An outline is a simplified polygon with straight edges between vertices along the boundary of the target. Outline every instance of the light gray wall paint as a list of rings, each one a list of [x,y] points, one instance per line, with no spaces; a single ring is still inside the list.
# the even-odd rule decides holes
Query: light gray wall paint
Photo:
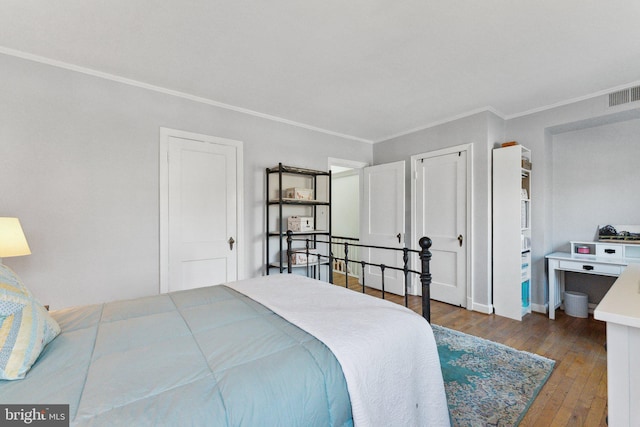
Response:
[[[326,169],[327,157],[338,157],[378,164],[409,159],[411,155],[466,143],[474,143],[474,282],[474,302],[484,304],[490,301],[490,218],[489,211],[491,148],[495,142],[515,140],[532,149],[533,174],[533,304],[546,303],[545,254],[561,246],[566,237],[554,237],[555,224],[569,221],[554,205],[553,146],[564,139],[564,133],[584,130],[587,139],[610,129],[606,126],[640,118],[638,103],[608,108],[605,95],[506,121],[490,113],[482,113],[384,142],[372,146],[319,133],[0,54],[0,94],[0,216],[19,216],[34,254],[3,260],[17,271],[37,297],[54,308],[158,293],[158,143],[160,126],[244,141],[245,161],[245,253],[247,277],[262,274],[264,251],[264,168],[282,161],[299,166]],[[592,225],[576,234],[592,233]],[[619,157],[630,155],[623,145]],[[610,137],[605,134],[601,143],[606,145]],[[634,188],[633,180],[624,188]],[[411,208],[407,203],[407,219]]]
[[[640,183],[640,119],[554,135],[552,150],[553,187],[552,201],[555,213],[552,228],[553,238],[552,242],[553,250],[569,251],[569,240],[580,240],[593,241],[597,234],[597,225],[616,224],[640,224],[640,199],[639,195]]]
[[[563,133],[584,130],[583,136],[592,134],[607,148],[610,136],[603,136],[602,132],[610,131],[607,125],[639,119],[640,115],[640,107],[637,102],[616,107],[608,108],[608,97],[604,95],[506,121],[505,140],[515,140],[531,149],[533,169],[531,186],[532,200],[532,304],[540,306],[548,302],[545,255],[565,245],[560,243],[561,237],[554,237],[554,224],[570,223],[573,212],[564,212],[554,206],[555,182],[555,171],[553,165],[553,148]],[[572,231],[584,236],[593,236],[593,227],[589,225],[583,229]],[[574,164],[566,169],[568,173],[571,167],[573,174],[584,174],[583,165]],[[621,190],[615,186],[609,184],[602,191],[616,193]],[[625,156],[634,153],[625,146],[617,156]],[[590,188],[585,188],[583,194],[585,198],[590,198]],[[634,188],[638,185],[631,181],[626,184],[626,188]],[[594,198],[588,203],[592,206],[600,202]],[[616,166],[609,165],[610,172],[616,171]],[[576,153],[580,158],[583,154]]]
[[[247,277],[263,274],[265,213],[265,168],[281,162],[298,166],[326,170],[329,156],[340,153],[340,157],[370,163],[372,155],[371,145],[316,132],[58,68],[0,54],[0,94],[0,216],[15,216],[20,218],[32,250],[31,256],[4,259],[5,263],[15,269],[37,298],[55,308],[155,294],[159,292],[159,128],[164,127],[244,141],[244,176],[245,242],[239,243],[238,249],[244,251]]]
[[[490,223],[491,149],[494,143],[502,140],[503,124],[500,118],[489,112],[484,112],[380,143],[375,144],[373,150],[374,164],[382,164],[401,160],[405,160],[407,173],[406,184],[406,210],[407,236],[411,236],[410,222],[411,202],[410,189],[412,180],[410,176],[410,156],[459,145],[473,143],[473,183],[472,208],[473,224],[472,237],[473,241],[472,256],[472,302],[484,307],[491,305],[490,275],[491,271],[490,245],[491,229]]]
[[[567,138],[566,133],[580,132],[580,138],[592,141],[592,145],[602,144],[602,150],[611,150],[609,154],[637,159],[638,133],[635,123],[626,123],[640,118],[640,107],[635,103],[610,108],[607,104],[608,97],[604,95],[512,119],[506,121],[491,113],[479,114],[374,145],[374,163],[379,164],[406,159],[408,172],[410,170],[409,159],[411,155],[469,142],[474,143],[473,236],[473,304],[491,304],[491,150],[497,143],[514,140],[532,150],[533,175],[532,184],[533,211],[532,216],[533,234],[532,257],[532,301],[535,309],[543,310],[548,300],[545,255],[566,245],[569,240],[579,238],[568,235],[593,236],[595,223],[558,235],[558,229],[572,222],[573,209],[556,208],[554,200],[565,197],[555,191],[567,191],[556,187],[558,179],[554,179],[554,146]],[[637,179],[620,182],[609,182],[598,190],[598,194],[636,191]],[[563,172],[578,175],[584,173],[583,161],[557,160],[555,164],[568,163]],[[602,203],[599,197],[590,197],[588,187],[582,192],[590,207]],[[601,170],[611,172],[616,170],[616,166],[606,164]],[[407,195],[407,222],[409,225],[410,196]],[[568,278],[569,288],[575,285],[576,280]],[[621,216],[634,216],[635,209]],[[594,300],[600,299],[598,292],[594,292]],[[630,218],[627,223],[638,223],[640,218],[634,221]],[[411,183],[407,175],[407,189]],[[578,153],[576,159],[581,159],[583,155]],[[590,156],[603,156],[594,152]]]
[[[569,241],[574,240],[592,241],[597,238],[597,227],[608,224],[631,225],[640,224],[640,198],[638,192],[640,185],[640,168],[638,164],[640,157],[640,119],[636,119],[553,135],[552,152],[552,198],[553,212],[551,228],[552,232],[552,250],[569,251]],[[613,280],[591,275],[566,273],[566,289],[587,292],[591,303],[599,302]]]

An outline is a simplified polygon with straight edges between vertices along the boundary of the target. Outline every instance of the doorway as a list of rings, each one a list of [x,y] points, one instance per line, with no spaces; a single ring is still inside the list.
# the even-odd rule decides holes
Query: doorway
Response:
[[[412,219],[413,241],[417,242],[421,236],[428,236],[432,241],[432,272],[431,298],[436,300],[467,308],[467,299],[470,294],[471,260],[471,176],[472,144],[467,144],[412,156]]]
[[[161,128],[160,151],[160,293],[226,283],[239,278],[242,264],[243,239],[242,184],[242,142],[170,129]]]
[[[332,174],[332,198],[331,202],[332,244],[332,251],[335,257],[344,258],[344,243],[357,244],[360,240],[360,215],[362,195],[362,170],[368,165],[363,162],[333,158],[329,158],[329,169]],[[361,265],[354,263],[346,263],[340,260],[334,260],[334,279],[348,272],[348,276],[359,280],[361,276]],[[349,247],[348,258],[360,260],[360,251],[358,247]]]

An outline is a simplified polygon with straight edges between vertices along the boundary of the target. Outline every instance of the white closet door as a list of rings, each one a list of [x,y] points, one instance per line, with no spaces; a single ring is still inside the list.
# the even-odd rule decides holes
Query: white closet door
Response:
[[[432,299],[460,306],[466,306],[467,259],[466,259],[468,236],[466,228],[467,221],[466,214],[467,189],[466,162],[466,150],[448,154],[425,158],[418,161],[416,167],[416,232],[418,236],[427,236],[432,239],[430,271],[432,275],[430,294]]]
[[[238,148],[236,144],[229,144],[220,139],[189,134],[185,136],[167,135],[166,140],[167,157],[166,220],[166,254],[165,279],[161,291],[175,291],[225,283],[238,279],[238,252],[240,248],[238,198],[239,188],[237,168],[238,158]]]
[[[402,248],[404,244],[405,228],[405,161],[391,163],[364,168],[364,191],[360,238],[362,243],[368,245]],[[373,249],[364,249],[363,256],[367,262],[391,266],[402,267],[403,251],[393,251]],[[402,296],[405,292],[404,275],[401,271],[387,269],[384,273],[385,292],[391,292]],[[382,289],[382,274],[380,268],[367,266],[365,270],[365,284],[376,289]]]

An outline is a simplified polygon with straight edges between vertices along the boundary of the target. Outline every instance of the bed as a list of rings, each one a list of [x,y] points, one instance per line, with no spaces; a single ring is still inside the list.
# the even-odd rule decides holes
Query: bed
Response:
[[[449,425],[449,417],[437,350],[430,326],[422,317],[399,305],[298,275],[279,274],[208,287],[123,301],[65,309],[48,313],[62,331],[51,340],[22,379],[0,381],[0,404],[68,404],[70,425],[167,425],[326,426]],[[33,310],[42,314],[34,301]]]

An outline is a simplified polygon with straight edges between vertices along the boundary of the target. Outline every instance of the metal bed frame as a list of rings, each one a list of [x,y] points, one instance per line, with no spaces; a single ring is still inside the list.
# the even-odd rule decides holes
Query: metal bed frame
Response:
[[[317,271],[318,277],[322,260],[328,260],[329,276],[329,281],[332,282],[333,274],[333,260],[343,260],[346,266],[350,263],[359,263],[362,267],[362,290],[364,294],[366,285],[365,278],[365,266],[373,266],[381,269],[381,286],[382,298],[385,298],[384,272],[388,269],[403,272],[405,288],[404,305],[408,308],[409,273],[419,275],[422,291],[422,315],[430,323],[430,287],[432,280],[430,272],[430,262],[432,254],[429,250],[432,244],[432,240],[425,236],[419,240],[420,251],[407,248],[393,248],[344,242],[344,257],[335,257],[331,248],[331,238],[327,241],[304,239],[295,239],[292,231],[288,230],[286,234],[287,250],[287,272],[292,274],[292,264],[291,260],[293,252],[300,252],[300,250],[294,250],[292,245],[294,241],[306,242],[304,250],[307,256],[306,269],[307,276],[316,278]],[[349,247],[356,247],[372,249],[403,251],[403,266],[401,267],[370,263],[363,260],[349,260]],[[421,267],[420,272],[409,268],[409,253],[419,255]],[[321,243],[328,244],[328,255],[309,251],[311,243],[317,244]],[[348,268],[345,272],[345,287],[348,287]],[[318,262],[308,262],[312,258]]]

